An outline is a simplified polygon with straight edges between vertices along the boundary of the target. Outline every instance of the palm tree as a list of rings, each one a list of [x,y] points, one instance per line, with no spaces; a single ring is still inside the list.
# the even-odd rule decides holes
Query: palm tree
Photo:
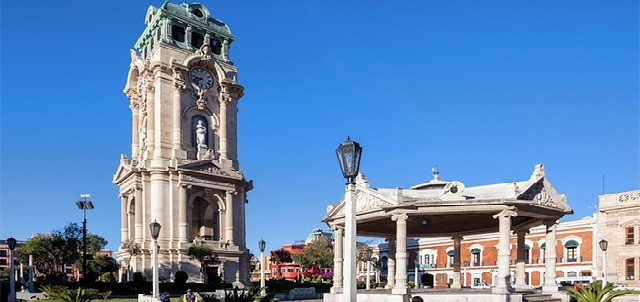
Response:
[[[631,290],[614,290],[614,283],[607,283],[603,288],[601,280],[597,280],[590,284],[586,287],[570,288],[568,290],[569,295],[574,298],[579,302],[610,302],[613,298],[627,294],[638,293],[637,291]]]

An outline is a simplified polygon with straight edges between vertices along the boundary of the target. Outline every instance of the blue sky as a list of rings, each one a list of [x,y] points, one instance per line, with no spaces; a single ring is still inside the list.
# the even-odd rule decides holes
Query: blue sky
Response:
[[[264,237],[268,250],[306,237],[311,230],[318,227],[328,204],[338,202],[345,188],[333,150],[349,135],[364,146],[361,169],[373,187],[407,187],[431,179],[431,167],[438,165],[443,179],[461,181],[467,186],[527,180],[536,163],[544,163],[549,180],[566,197],[576,213],[565,220],[591,215],[603,189],[610,193],[640,188],[639,1],[406,1],[399,3],[384,1],[280,1],[203,1],[215,17],[226,22],[236,37],[229,55],[239,69],[239,81],[246,89],[239,106],[239,158],[242,171],[255,183],[247,205],[247,241],[250,249],[257,250],[257,241]],[[130,108],[123,91],[130,62],[129,52],[144,28],[144,16],[149,5],[160,6],[163,1],[2,1],[1,6],[1,147],[0,238],[27,239],[32,233],[49,232],[70,222],[81,222],[82,214],[73,203],[88,192],[97,209],[87,212],[89,231],[104,236],[109,242],[108,249],[116,250],[119,244],[120,208],[116,186],[111,183],[121,153],[131,154]]]

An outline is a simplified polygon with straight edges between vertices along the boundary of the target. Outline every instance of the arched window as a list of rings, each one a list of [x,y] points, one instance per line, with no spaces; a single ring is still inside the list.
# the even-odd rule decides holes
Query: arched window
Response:
[[[567,262],[577,262],[578,260],[578,249],[579,243],[575,240],[570,240],[566,242],[564,246],[566,250],[566,258]]]
[[[481,260],[481,250],[478,248],[474,248],[470,251],[472,255],[472,261],[471,265],[474,266],[480,266],[482,265]]]
[[[175,41],[180,42],[184,42],[185,40],[185,28],[177,25],[172,25],[171,30],[171,36]]]

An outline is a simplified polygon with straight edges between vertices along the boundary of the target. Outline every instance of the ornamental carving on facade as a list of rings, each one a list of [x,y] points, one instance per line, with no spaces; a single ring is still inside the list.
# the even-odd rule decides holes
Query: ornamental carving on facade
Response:
[[[545,188],[543,187],[538,194],[536,194],[533,200],[537,203],[541,205],[547,206],[558,207],[558,205],[548,192],[547,192]]]
[[[618,196],[618,201],[621,202],[635,202],[640,201],[640,192],[633,192],[635,193],[630,193],[622,194]]]
[[[219,168],[213,164],[208,164],[206,165],[198,166],[192,169],[194,171],[206,172],[218,175],[230,176],[228,173]]]
[[[547,190],[544,185],[542,180],[533,185],[526,191],[518,197],[518,199],[525,200],[530,200],[535,203],[545,206],[558,207],[558,204],[551,194]]]

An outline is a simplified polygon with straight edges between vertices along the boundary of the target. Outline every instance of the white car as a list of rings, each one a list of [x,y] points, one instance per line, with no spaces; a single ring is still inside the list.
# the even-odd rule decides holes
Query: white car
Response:
[[[473,289],[489,289],[490,287],[490,285],[484,282],[479,282],[481,283],[475,283],[470,287]]]

